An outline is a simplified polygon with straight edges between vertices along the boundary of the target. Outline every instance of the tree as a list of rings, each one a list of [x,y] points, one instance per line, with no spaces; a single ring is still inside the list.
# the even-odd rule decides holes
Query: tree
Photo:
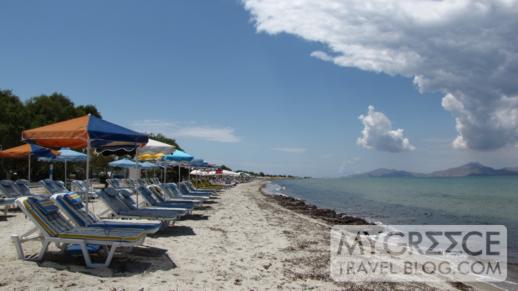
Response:
[[[76,107],[76,111],[77,115],[81,116],[85,115],[90,114],[97,117],[101,118],[101,114],[98,112],[97,108],[93,105],[80,105]]]
[[[66,96],[60,93],[54,93],[50,95],[42,95],[35,97],[29,99],[26,103],[27,112],[30,119],[30,128],[41,126],[48,124],[66,120],[82,116],[90,113],[96,116],[101,117],[101,116],[96,107],[92,105],[80,106],[76,107],[72,101]]]
[[[21,132],[26,129],[37,127],[82,116],[88,114],[100,117],[102,116],[94,105],[80,105],[76,107],[74,103],[66,96],[60,93],[54,93],[50,95],[42,95],[31,98],[24,103],[9,90],[0,90],[0,145],[5,149],[22,144],[21,139]],[[0,177],[9,177],[11,171],[19,174],[19,177],[25,177],[27,170],[27,162],[18,160],[6,159],[0,159],[1,168]],[[35,179],[40,179],[47,176],[48,172],[48,164],[44,163],[33,163],[33,169],[32,174]],[[79,164],[71,164],[69,168],[71,173],[77,169],[79,175],[82,170],[83,166]],[[105,159],[95,157],[92,164],[101,166],[106,163]],[[55,172],[59,177],[62,171],[62,167],[56,165]]]
[[[21,131],[26,128],[29,122],[26,113],[25,105],[21,102],[19,97],[14,95],[10,90],[0,90],[0,143],[1,149],[5,149],[19,145],[20,141]],[[9,170],[14,172],[24,170],[26,169],[26,163],[22,164],[15,160],[9,159],[0,159],[0,165],[2,169],[0,176],[10,176]]]
[[[220,168],[220,169],[230,171],[231,171],[233,170],[225,165],[221,165]]]

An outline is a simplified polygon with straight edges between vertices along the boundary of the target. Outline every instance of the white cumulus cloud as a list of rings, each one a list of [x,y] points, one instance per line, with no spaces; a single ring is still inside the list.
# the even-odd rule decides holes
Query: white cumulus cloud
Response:
[[[161,133],[165,135],[176,139],[181,138],[186,138],[227,143],[233,143],[240,142],[240,138],[236,134],[234,128],[224,127],[217,127],[200,125],[189,123],[187,124],[176,122],[157,120],[142,120],[134,122],[131,126],[134,129],[138,131],[150,133]]]
[[[369,106],[367,115],[360,115],[359,118],[364,127],[357,141],[357,144],[365,148],[388,152],[400,152],[413,150],[416,148],[410,143],[409,139],[404,136],[404,129],[392,129],[392,125],[390,119],[383,113],[375,110],[374,106]]]
[[[342,66],[412,78],[421,93],[435,91],[444,93],[442,106],[454,116],[458,135],[453,143],[454,147],[481,150],[492,150],[516,144],[518,140],[518,0],[325,0],[243,0],[244,7],[250,12],[258,31],[272,34],[289,33],[324,45],[321,50],[313,52],[311,56]]]

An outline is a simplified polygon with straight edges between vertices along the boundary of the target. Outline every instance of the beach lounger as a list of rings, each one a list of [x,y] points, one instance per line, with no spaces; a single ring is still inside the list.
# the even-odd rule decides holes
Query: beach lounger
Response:
[[[198,195],[185,195],[179,191],[179,190],[175,183],[168,183],[166,184],[161,184],[161,188],[162,187],[167,190],[165,193],[169,195],[173,195],[171,197],[181,198],[196,199],[200,199],[204,201],[210,200],[210,196]]]
[[[215,194],[218,192],[216,190],[206,189],[198,188],[194,187],[194,186],[191,181],[187,181],[183,182],[191,192],[195,192],[199,191],[200,192],[207,192]]]
[[[134,228],[139,229],[149,234],[156,233],[161,227],[161,222],[142,222],[140,223],[131,221],[109,220],[101,220],[91,212],[87,212],[79,194],[76,193],[72,194],[61,193],[63,194],[56,194],[52,195],[51,199],[54,200],[61,210],[69,217],[72,222],[78,226],[85,227],[96,227],[108,229],[115,228]]]
[[[179,183],[177,186],[177,188],[182,195],[199,196],[206,196],[210,197],[214,196],[214,193],[210,192],[194,191],[190,191],[187,186],[183,183]]]
[[[135,189],[144,199],[150,206],[157,207],[162,207],[183,210],[190,214],[193,211],[194,203],[186,201],[174,202],[176,201],[166,201],[162,199],[157,195],[156,195],[150,190],[144,186],[140,186]]]
[[[85,262],[86,266],[92,268],[109,266],[118,247],[134,247],[143,244],[146,235],[143,231],[136,229],[123,229],[117,228],[109,229],[78,227],[74,227],[63,217],[58,208],[51,200],[47,199],[43,200],[32,197],[23,197],[17,199],[16,203],[23,212],[34,224],[36,228],[20,236],[12,236],[11,238],[16,247],[18,256],[21,259],[26,260],[22,244],[27,241],[34,240],[41,240],[42,246],[36,258],[37,261],[41,261],[50,243],[55,243],[58,247],[63,248],[70,244],[79,245]],[[88,245],[101,245],[107,248],[108,254],[104,263],[93,263],[88,250]]]
[[[116,217],[123,218],[158,220],[165,222],[175,222],[180,216],[185,215],[186,212],[163,208],[159,209],[147,208],[137,208],[135,205],[129,206],[124,202],[121,194],[120,193],[122,190],[109,187],[98,192],[99,196],[111,210]]]
[[[14,182],[10,180],[1,180],[0,183],[0,193],[9,198],[13,198],[15,199],[24,196],[22,192]]]
[[[29,196],[33,195],[30,190],[29,183],[30,182],[24,179],[20,179],[15,181],[15,185],[17,186],[19,190],[23,195],[24,196]]]
[[[183,207],[160,206],[156,206],[150,205],[147,206],[143,205],[138,206],[137,202],[133,199],[133,193],[135,193],[137,197],[139,196],[137,189],[133,191],[132,191],[128,189],[119,189],[119,195],[121,199],[121,201],[127,205],[129,207],[135,209],[165,209],[169,210],[169,209],[173,210],[178,211],[178,215],[181,216],[187,215],[192,213],[192,208],[190,209]],[[143,201],[147,203],[146,199]]]
[[[152,184],[146,187],[155,194],[154,195],[159,201],[164,202],[168,201],[175,202],[189,202],[193,203],[194,207],[201,206],[202,206],[203,202],[203,199],[186,198],[180,197],[176,197],[172,194],[170,194],[165,192],[169,192],[168,189],[164,189],[159,185]]]
[[[124,181],[124,184],[122,179],[106,179],[107,182],[111,187],[116,189],[129,188],[129,187]]]
[[[72,192],[67,189],[62,181],[57,181],[48,179],[40,180],[40,184],[52,195],[53,194],[64,193],[68,193]]]
[[[91,187],[87,181],[77,180],[72,180],[71,183],[71,190],[72,190],[77,193],[80,194],[83,199],[88,196],[90,198],[95,199],[98,197],[95,191],[91,191]]]

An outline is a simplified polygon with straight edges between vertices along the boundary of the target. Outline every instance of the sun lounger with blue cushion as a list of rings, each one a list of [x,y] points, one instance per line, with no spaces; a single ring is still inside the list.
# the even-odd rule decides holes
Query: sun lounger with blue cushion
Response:
[[[69,193],[72,192],[68,190],[65,186],[63,182],[48,179],[40,180],[40,184],[52,195],[52,194],[65,193]]]
[[[146,236],[146,233],[139,229],[119,228],[105,229],[89,227],[75,227],[63,217],[58,208],[50,199],[39,199],[32,197],[23,197],[17,199],[16,203],[23,212],[34,224],[36,228],[20,236],[11,236],[12,240],[16,247],[19,258],[26,260],[22,245],[22,243],[32,240],[41,240],[42,246],[40,251],[36,257],[37,261],[41,261],[50,243],[54,243],[60,248],[65,249],[69,245],[77,245],[80,247],[85,263],[87,267],[109,267],[117,248],[122,247],[134,247],[143,244]],[[89,253],[89,245],[99,245],[107,248],[107,257],[104,263],[93,263]]]
[[[166,208],[138,208],[133,204],[127,204],[123,199],[124,195],[120,195],[123,190],[109,187],[98,192],[99,197],[103,200],[113,213],[116,216],[120,218],[146,219],[151,220],[159,220],[165,222],[173,222],[182,216],[186,214],[185,212]]]
[[[91,186],[90,185],[87,181],[77,180],[72,180],[71,183],[71,190],[72,190],[77,193],[85,199],[87,194],[89,198],[95,199],[98,197],[97,196],[96,192],[91,190]]]
[[[154,194],[151,190],[144,186],[140,186],[136,188],[137,193],[140,194],[149,205],[153,207],[161,207],[177,209],[184,210],[191,214],[194,207],[194,202],[182,201],[178,202],[174,201],[168,201],[162,200],[158,198],[159,196]]]
[[[190,191],[185,184],[181,183],[176,184],[176,186],[178,190],[182,195],[197,196],[206,196],[210,197],[214,196],[214,193],[209,192],[195,191]],[[173,184],[172,182],[171,184]]]
[[[214,194],[218,193],[217,192],[216,190],[209,189],[195,188],[191,181],[185,181],[181,183],[184,183],[191,192],[198,192],[196,191],[203,192],[208,192]]]
[[[71,220],[74,223],[78,226],[85,227],[97,227],[110,229],[111,228],[136,228],[146,232],[147,233],[154,233],[158,231],[162,225],[160,222],[142,222],[140,223],[131,221],[109,220],[100,220],[94,213],[86,211],[80,196],[76,193],[71,194],[69,193],[63,193],[61,194],[56,194],[52,195],[51,199],[54,200],[59,207]]]
[[[173,202],[190,202],[196,207],[202,206],[203,202],[203,199],[198,198],[198,199],[191,198],[177,197],[173,196],[175,195],[170,195],[167,193],[167,189],[164,189],[158,185],[152,184],[146,187],[147,188],[148,188],[160,202],[164,202],[168,201]]]

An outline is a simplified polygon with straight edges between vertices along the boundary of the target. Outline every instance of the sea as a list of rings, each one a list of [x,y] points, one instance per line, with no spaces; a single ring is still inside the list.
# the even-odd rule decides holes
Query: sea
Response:
[[[276,180],[268,184],[265,190],[274,194],[281,194],[302,199],[321,208],[329,208],[376,223],[389,224],[489,224],[506,225],[508,232],[508,281],[504,284],[497,284],[512,290],[518,290],[518,251],[518,177],[506,176],[499,177],[422,178],[406,177],[350,178],[316,179],[298,179]]]

